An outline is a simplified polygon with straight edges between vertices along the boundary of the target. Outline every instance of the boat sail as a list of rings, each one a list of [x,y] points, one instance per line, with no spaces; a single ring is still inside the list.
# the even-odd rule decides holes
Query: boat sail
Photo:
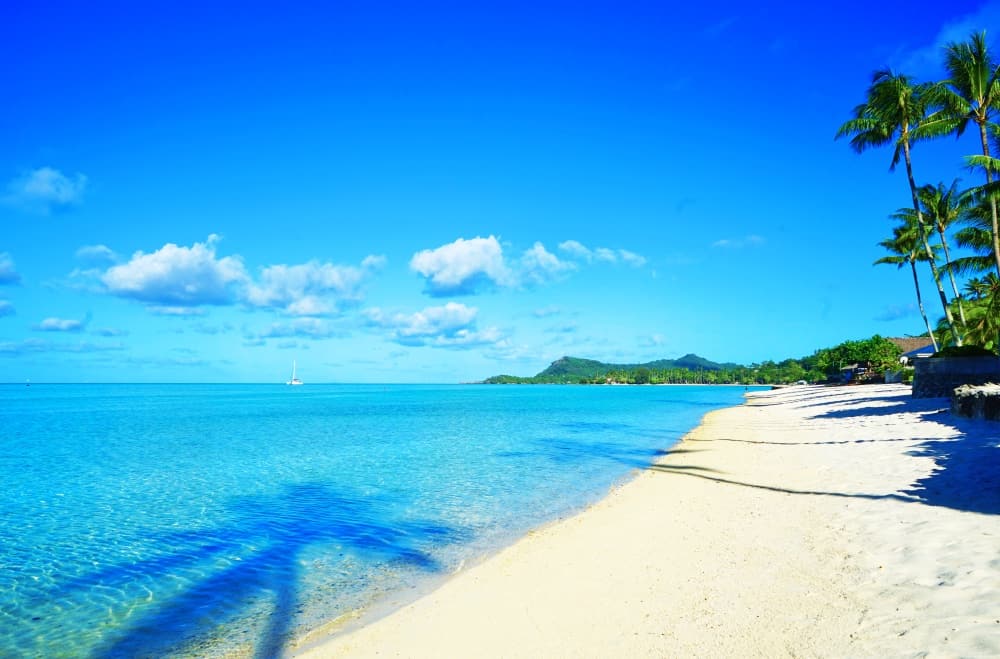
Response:
[[[285,384],[295,386],[299,385],[303,385],[303,382],[296,377],[296,363],[293,359],[293,364],[292,375],[291,379]]]

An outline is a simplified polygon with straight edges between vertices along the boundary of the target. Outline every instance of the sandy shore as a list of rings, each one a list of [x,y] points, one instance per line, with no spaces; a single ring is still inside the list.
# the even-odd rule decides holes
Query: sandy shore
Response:
[[[422,599],[359,630],[302,647],[307,657],[354,657],[867,656],[1000,656],[1000,424],[959,420],[939,411],[948,406],[943,399],[912,401],[908,387],[887,385],[849,388],[795,387],[752,395],[745,406],[714,412],[660,463],[582,514],[541,529],[475,567],[465,570]]]

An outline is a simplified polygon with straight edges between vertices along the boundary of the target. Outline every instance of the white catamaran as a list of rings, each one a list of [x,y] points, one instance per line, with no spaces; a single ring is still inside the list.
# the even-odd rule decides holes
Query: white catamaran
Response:
[[[299,385],[303,385],[303,382],[296,377],[296,363],[293,359],[293,366],[291,379],[285,384],[295,386]]]

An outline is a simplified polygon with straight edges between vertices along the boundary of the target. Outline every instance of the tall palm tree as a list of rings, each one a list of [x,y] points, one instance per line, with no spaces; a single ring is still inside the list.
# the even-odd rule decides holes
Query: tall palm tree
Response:
[[[960,320],[964,330],[967,324],[961,295],[958,289],[953,269],[947,238],[947,230],[951,227],[961,218],[969,203],[968,197],[961,194],[957,188],[959,180],[955,180],[949,188],[945,188],[944,184],[940,182],[937,186],[927,185],[920,188],[918,196],[921,203],[924,217],[929,224],[936,229],[940,239],[945,259],[945,269],[948,274],[959,312]]]
[[[914,140],[932,136],[931,128],[920,132],[921,125],[927,117],[928,103],[933,97],[934,86],[927,84],[916,84],[907,76],[886,69],[875,72],[867,92],[867,101],[854,109],[854,117],[842,125],[836,134],[835,139],[851,136],[850,145],[856,152],[861,153],[869,148],[893,144],[894,148],[890,171],[894,170],[902,157],[905,165],[913,205],[926,255],[930,264],[947,322],[956,345],[962,345],[962,338],[956,327],[927,236],[927,227],[923,218],[912,168],[911,145]]]
[[[938,344],[923,305],[916,265],[917,261],[927,259],[922,253],[921,242],[918,236],[919,231],[913,215],[909,215],[900,226],[893,229],[893,238],[882,241],[878,244],[891,253],[875,261],[873,265],[884,264],[893,264],[900,268],[907,264],[911,267],[917,300],[920,313],[924,321],[935,352],[938,352]]]
[[[979,130],[983,157],[991,158],[988,136],[989,129],[1000,110],[1000,66],[994,61],[986,43],[986,31],[970,35],[969,42],[951,43],[945,49],[945,64],[950,78],[946,81],[950,93],[945,96],[946,111],[954,117],[954,130],[959,137],[971,122],[975,123]],[[1000,274],[1000,222],[998,218],[998,203],[995,195],[989,194],[989,203],[991,214],[992,249],[997,273]],[[985,171],[988,186],[993,181],[993,168],[986,166]]]

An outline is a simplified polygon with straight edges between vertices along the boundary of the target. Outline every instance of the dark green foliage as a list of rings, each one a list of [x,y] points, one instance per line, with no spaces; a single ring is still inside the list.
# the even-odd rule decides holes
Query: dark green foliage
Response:
[[[964,345],[962,346],[949,346],[942,349],[932,355],[932,357],[979,357],[983,356],[996,357],[996,353],[983,347],[971,345]]]
[[[897,367],[899,358],[902,352],[900,348],[890,341],[875,334],[871,339],[856,341],[846,341],[832,348],[822,349],[813,354],[808,360],[814,367],[829,376],[837,375],[843,367],[853,364],[858,364],[875,371],[880,372],[890,368]]]

